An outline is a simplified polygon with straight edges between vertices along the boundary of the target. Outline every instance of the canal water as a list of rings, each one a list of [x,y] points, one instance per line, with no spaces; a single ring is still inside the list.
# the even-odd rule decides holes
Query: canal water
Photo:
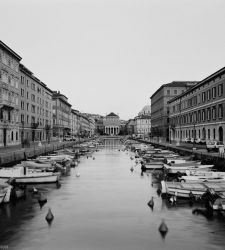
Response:
[[[191,205],[185,204],[174,207],[168,206],[157,194],[157,185],[150,174],[141,175],[140,166],[135,167],[134,160],[130,159],[131,153],[117,150],[121,147],[119,140],[106,140],[105,145],[99,151],[94,153],[92,158],[83,157],[78,167],[71,170],[70,176],[63,177],[61,188],[57,189],[55,185],[46,186],[40,185],[39,189],[49,200],[41,210],[35,197],[29,192],[26,199],[16,203],[5,205],[0,208],[0,249],[33,250],[63,249],[90,250],[143,250],[174,249],[180,250],[199,249],[225,249],[225,221],[223,216],[208,219],[200,215],[193,215]],[[164,218],[169,230],[164,240],[161,236],[158,228]],[[44,219],[50,207],[54,215],[54,219],[50,227]],[[153,211],[146,205],[153,195],[155,203]],[[129,171],[134,165],[134,172]],[[80,177],[75,176],[79,171]]]

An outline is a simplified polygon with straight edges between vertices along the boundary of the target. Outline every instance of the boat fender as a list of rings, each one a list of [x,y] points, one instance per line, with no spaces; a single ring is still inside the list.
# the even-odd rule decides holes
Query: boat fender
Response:
[[[48,212],[45,218],[49,225],[51,224],[54,218],[54,215],[52,213],[50,207],[48,211]]]
[[[146,204],[153,210],[154,206],[154,197],[150,198],[152,199]]]
[[[165,238],[166,235],[168,231],[168,228],[164,220],[165,219],[163,219],[159,227],[159,229],[158,229],[163,239],[164,238]]]

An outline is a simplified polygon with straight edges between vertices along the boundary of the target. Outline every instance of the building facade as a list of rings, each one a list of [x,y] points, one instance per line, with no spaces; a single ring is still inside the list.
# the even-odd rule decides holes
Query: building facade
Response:
[[[185,137],[198,139],[225,141],[224,130],[225,132],[225,67],[224,67],[201,81],[190,89],[178,96],[169,101],[168,103],[170,107],[170,140],[180,141],[184,141]]]
[[[159,141],[168,141],[169,139],[169,110],[168,101],[175,97],[175,96],[179,95],[197,83],[196,81],[173,81],[173,82],[166,84],[163,85],[150,97],[151,101],[151,128],[152,126],[151,134],[152,138],[156,139]]]
[[[133,135],[134,133],[134,129],[135,123],[134,119],[129,119],[126,124],[125,126],[125,130],[127,135]]]
[[[79,132],[80,124],[80,118],[79,111],[72,109],[71,108],[70,123],[71,128],[70,131],[70,135],[73,137],[77,137]]]
[[[20,79],[19,70],[19,63],[22,58],[11,49],[7,45],[0,41],[0,147],[2,147],[20,144],[19,129],[19,77]]]
[[[19,88],[20,94],[19,100],[20,106],[20,135],[22,144],[27,142],[34,141],[46,141],[50,142],[52,135],[52,101],[52,92],[46,85],[33,75],[33,73],[27,68],[24,65],[20,64],[20,84]]]
[[[146,115],[142,114],[134,118],[134,134],[138,136],[143,138],[150,137],[151,133],[151,117],[150,115]]]
[[[120,132],[120,121],[119,116],[112,112],[106,116],[103,120],[104,129],[104,133],[107,135],[118,135]]]
[[[70,119],[71,115],[71,105],[72,104],[68,103],[68,98],[64,95],[59,92],[60,91],[55,91],[54,90],[52,100],[53,98],[53,136],[56,137],[63,139],[64,139],[65,136],[70,135],[71,131]]]
[[[151,105],[148,105],[144,106],[142,110],[137,114],[139,115],[150,115],[151,117]]]

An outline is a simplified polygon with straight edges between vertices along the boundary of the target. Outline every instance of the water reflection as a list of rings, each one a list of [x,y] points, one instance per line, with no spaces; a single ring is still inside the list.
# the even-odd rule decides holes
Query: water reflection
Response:
[[[58,190],[56,186],[42,186],[37,189],[47,197],[47,203],[40,209],[37,198],[28,190],[27,199],[13,204],[4,205],[0,209],[0,242],[5,245],[9,245],[9,249],[27,249],[31,250],[42,249],[46,250],[50,249],[103,250],[172,249],[188,250],[192,248],[200,250],[211,249],[224,249],[225,241],[224,237],[225,229],[224,217],[214,217],[209,220],[203,216],[192,214],[192,210],[196,207],[190,207],[188,203],[181,204],[178,200],[177,206],[171,206],[157,194],[158,185],[150,173],[144,173],[141,177],[141,167],[129,158],[134,154],[117,150],[121,147],[120,140],[104,140],[104,147],[99,151],[94,153],[95,160],[85,157],[81,158],[78,168],[71,170],[71,175],[61,179],[62,186]],[[158,230],[163,218],[169,230],[163,241]],[[50,228],[45,218],[50,207],[55,219]],[[154,209],[150,210],[146,203],[154,196]],[[80,178],[75,177],[79,168]],[[130,171],[131,166],[135,167],[134,172]]]

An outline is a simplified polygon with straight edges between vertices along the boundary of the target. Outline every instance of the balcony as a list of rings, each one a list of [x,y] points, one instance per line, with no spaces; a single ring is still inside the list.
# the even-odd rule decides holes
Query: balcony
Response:
[[[7,100],[3,99],[0,95],[0,108],[6,109],[8,110],[19,109],[19,105],[18,105],[12,102],[14,101],[10,100]]]
[[[39,123],[37,123],[33,122],[32,124],[31,122],[31,128],[33,129],[37,129],[39,125]]]
[[[13,120],[8,120],[0,119],[0,127],[6,128],[10,126],[13,126],[18,125],[19,127],[19,122],[11,121]]]

